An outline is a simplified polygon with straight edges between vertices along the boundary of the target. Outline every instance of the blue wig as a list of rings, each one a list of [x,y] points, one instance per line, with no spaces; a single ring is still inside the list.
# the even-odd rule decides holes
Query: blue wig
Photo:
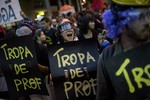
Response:
[[[123,27],[130,24],[128,23],[132,20],[136,19],[140,14],[140,12],[136,12],[135,13],[134,8],[130,7],[132,8],[129,8],[123,11],[115,11],[112,9],[106,10],[102,15],[103,23],[106,29],[106,33],[107,37],[108,37],[114,40],[116,39],[121,35]]]

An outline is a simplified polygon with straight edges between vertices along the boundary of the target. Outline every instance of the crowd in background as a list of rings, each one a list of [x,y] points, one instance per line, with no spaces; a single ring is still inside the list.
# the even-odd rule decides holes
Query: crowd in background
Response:
[[[54,100],[55,96],[54,98],[53,87],[51,81],[52,78],[50,73],[48,57],[47,50],[47,46],[74,41],[81,41],[86,39],[93,38],[97,40],[97,44],[98,52],[101,53],[104,48],[112,44],[114,42],[106,36],[104,27],[102,23],[101,14],[99,11],[92,11],[88,10],[86,11],[82,11],[78,13],[76,13],[68,12],[65,16],[64,14],[55,18],[50,16],[45,16],[40,20],[34,20],[25,15],[23,11],[20,12],[20,14],[23,18],[24,19],[18,22],[17,22],[16,26],[14,26],[8,29],[4,27],[0,26],[0,40],[2,40],[14,38],[22,36],[31,35],[33,36],[33,39],[35,43],[36,52],[37,56],[38,66],[44,77],[46,81],[46,85],[50,96],[36,95],[31,95],[27,97],[20,97],[19,100],[31,99],[32,100]],[[0,77],[1,82],[0,83],[3,88],[3,89],[0,90],[0,94],[4,94],[1,98],[9,99],[8,91],[4,77],[2,71],[1,74],[1,79]]]
[[[99,57],[97,69],[97,89],[96,100],[150,100],[149,75],[148,70],[146,73],[144,66],[140,67],[138,66],[139,70],[140,69],[144,71],[138,71],[134,73],[140,76],[136,79],[132,78],[131,81],[134,81],[136,86],[141,85],[137,89],[137,91],[133,93],[135,91],[134,87],[128,91],[126,87],[129,86],[124,79],[124,77],[129,78],[127,71],[128,70],[132,72],[135,67],[139,63],[143,64],[144,61],[148,59],[144,58],[139,58],[140,60],[133,62],[134,66],[131,66],[131,69],[125,69],[125,64],[121,70],[118,75],[121,75],[118,79],[117,72],[109,69],[115,69],[112,65],[117,63],[115,62],[111,63],[110,66],[106,66],[106,63],[109,59],[113,61],[113,57],[129,51],[135,49],[134,53],[142,53],[136,51],[135,48],[143,45],[149,43],[150,37],[150,0],[112,0],[111,8],[108,4],[105,11],[100,11],[96,10],[94,11],[88,10],[75,13],[68,12],[67,14],[63,14],[54,18],[53,16],[45,16],[40,20],[34,20],[25,15],[24,12],[20,12],[20,13],[24,20],[19,21],[16,26],[9,29],[5,29],[4,27],[0,26],[0,40],[3,40],[23,36],[28,35],[32,35],[35,44],[38,66],[43,75],[49,94],[49,96],[39,95],[31,95],[27,97],[21,97],[17,99],[22,100],[55,100],[55,95],[54,93],[51,72],[49,68],[49,64],[47,51],[47,47],[52,45],[63,44],[68,42],[77,41],[81,41],[92,38],[97,41],[97,49],[100,55]],[[1,69],[0,70],[0,98],[9,99],[9,95],[5,79]],[[150,53],[144,51],[146,58]],[[130,64],[130,61],[125,62]],[[147,76],[142,74],[147,73]],[[146,79],[146,81],[140,81],[142,80]],[[139,82],[137,85],[135,81]],[[119,61],[122,59],[120,56]],[[124,75],[120,74],[124,72]]]

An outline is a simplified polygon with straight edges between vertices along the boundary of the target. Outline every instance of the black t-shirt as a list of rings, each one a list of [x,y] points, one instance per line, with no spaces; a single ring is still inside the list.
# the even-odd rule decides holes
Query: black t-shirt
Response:
[[[53,28],[48,29],[50,30],[44,30],[44,32],[46,36],[46,42],[48,46],[51,45],[57,44],[58,38],[57,40],[56,34],[57,30]]]
[[[49,67],[49,63],[48,54],[47,47],[46,46],[42,44],[37,44],[39,43],[35,42],[35,46],[37,58],[37,62],[42,65],[45,66]]]

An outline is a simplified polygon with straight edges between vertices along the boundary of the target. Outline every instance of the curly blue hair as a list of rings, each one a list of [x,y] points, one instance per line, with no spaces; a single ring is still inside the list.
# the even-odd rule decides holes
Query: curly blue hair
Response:
[[[114,9],[109,9],[105,11],[102,15],[102,21],[106,29],[106,36],[114,40],[118,38],[121,34],[122,32],[122,28],[127,25],[129,26],[129,22],[132,20],[137,18],[140,14],[139,12],[134,12],[134,8],[132,7],[130,7],[126,9],[122,11],[123,10],[114,11]]]

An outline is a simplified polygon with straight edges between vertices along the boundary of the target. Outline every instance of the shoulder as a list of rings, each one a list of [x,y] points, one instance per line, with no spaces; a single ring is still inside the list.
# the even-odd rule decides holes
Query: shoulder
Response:
[[[103,50],[102,54],[104,59],[108,59],[112,57],[113,56],[120,54],[122,51],[123,53],[123,51],[122,47],[121,42],[117,42],[113,44],[108,46]]]

